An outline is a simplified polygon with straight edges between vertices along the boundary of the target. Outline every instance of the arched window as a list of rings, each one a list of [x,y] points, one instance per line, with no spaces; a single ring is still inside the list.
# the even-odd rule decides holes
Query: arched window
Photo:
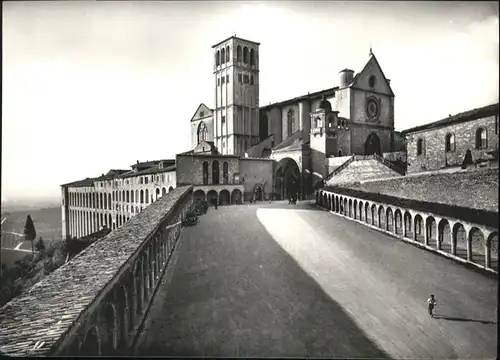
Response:
[[[224,162],[223,165],[223,184],[228,184],[228,162]]]
[[[255,65],[255,54],[254,49],[251,49],[250,52],[250,64],[251,66]]]
[[[485,128],[478,128],[476,132],[476,149],[483,149],[487,148],[487,132]]]
[[[423,155],[424,151],[424,143],[423,139],[419,138],[417,141],[417,155]]]
[[[133,203],[134,203],[134,191],[132,190],[130,194],[130,202]]]
[[[145,191],[145,203],[149,204],[147,203],[149,203],[149,192],[147,188]]]
[[[288,127],[287,131],[288,133],[288,137],[292,135],[294,133],[295,127],[295,114],[293,109],[290,109],[287,114],[287,123]]]
[[[245,47],[243,49],[243,63],[246,64],[248,63],[248,49],[249,48]]]
[[[230,60],[230,48],[228,45],[226,48],[226,62],[229,62]]]
[[[225,48],[222,48],[221,51],[221,65],[225,63],[225,57],[226,59],[225,52]]]
[[[144,202],[144,192],[141,188],[140,193],[140,203],[143,204]]]
[[[242,51],[241,46],[238,45],[237,48],[237,61],[240,62],[241,62],[242,58]]]
[[[208,136],[208,130],[204,122],[203,121],[199,124],[197,136],[198,136],[198,143],[203,142],[201,141],[206,141]]]
[[[252,74],[250,77],[250,84],[253,85],[254,85],[254,78]]]
[[[265,115],[261,118],[260,125],[260,137],[261,141],[267,138],[268,136],[268,119],[267,115]]]
[[[130,193],[128,189],[126,192],[126,201],[127,203],[130,202]]]
[[[212,184],[214,185],[218,185],[219,183],[219,162],[216,160],[214,160],[212,164]]]
[[[219,49],[216,53],[216,66],[219,66],[220,64],[220,53]]]
[[[322,119],[320,117],[316,117],[314,120],[315,129],[316,128],[321,128],[322,126]]]
[[[445,140],[446,148],[446,152],[454,152],[455,150],[455,135],[450,133],[451,134],[447,134]]]
[[[204,161],[202,166],[203,176],[203,183],[204,185],[208,185],[208,162]]]

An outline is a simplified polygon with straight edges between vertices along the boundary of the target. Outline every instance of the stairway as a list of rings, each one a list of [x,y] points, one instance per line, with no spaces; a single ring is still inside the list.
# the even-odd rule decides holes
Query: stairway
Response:
[[[351,161],[342,169],[338,173],[334,174],[326,180],[326,186],[328,186],[353,183],[376,179],[382,179],[401,176],[402,175],[376,159],[373,158],[369,159],[359,159],[361,160],[354,159]]]

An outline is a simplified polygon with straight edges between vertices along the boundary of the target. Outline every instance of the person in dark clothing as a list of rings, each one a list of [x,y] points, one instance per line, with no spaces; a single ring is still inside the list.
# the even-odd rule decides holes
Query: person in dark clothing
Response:
[[[466,152],[461,168],[464,169],[468,168],[466,167],[473,164],[472,154],[470,149],[467,149]]]
[[[217,199],[215,200],[214,201],[215,209],[219,208],[218,207],[218,203]]]
[[[428,312],[431,317],[434,317],[433,310],[437,303],[435,299],[433,294],[431,294],[429,299],[427,300],[428,306]]]

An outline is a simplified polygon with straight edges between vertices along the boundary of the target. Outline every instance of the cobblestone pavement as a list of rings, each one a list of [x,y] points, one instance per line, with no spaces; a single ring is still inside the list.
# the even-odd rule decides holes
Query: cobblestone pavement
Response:
[[[137,350],[137,355],[180,356],[262,356],[324,356],[338,358],[386,358],[483,359],[496,357],[497,317],[497,281],[440,256],[415,247],[354,222],[318,209],[310,204],[289,205],[281,203],[221,207],[217,210],[210,208],[197,225],[183,230],[174,270],[166,275],[149,314],[148,321]],[[427,315],[426,300],[432,292],[438,301],[434,319]]]

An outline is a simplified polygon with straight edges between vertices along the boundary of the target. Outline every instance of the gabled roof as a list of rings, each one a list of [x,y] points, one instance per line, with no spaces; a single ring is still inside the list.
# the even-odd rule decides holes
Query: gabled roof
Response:
[[[303,135],[303,130],[298,130],[300,131],[297,131],[289,137],[272,149],[272,151],[281,151],[286,149],[293,150],[297,149],[301,147],[303,143],[302,139]]]
[[[314,100],[322,97],[323,95],[327,97],[333,95],[334,97],[335,91],[340,88],[337,86],[335,87],[334,87],[303,95],[290,99],[279,102],[274,103],[258,108],[261,110],[265,110],[268,108],[283,106],[303,100]]]
[[[213,141],[202,141],[192,149],[188,151],[181,153],[177,154],[180,155],[203,155],[201,154],[210,155],[221,155],[214,143]],[[200,149],[205,147],[209,147],[209,151],[198,151],[196,150]]]
[[[394,94],[391,87],[389,81],[388,83],[387,78],[384,73],[382,68],[379,63],[374,54],[370,50],[370,55],[368,60],[361,71],[357,73],[354,77],[352,82],[347,86],[351,88],[354,84],[359,78],[363,73],[371,61],[374,61],[377,66],[380,70],[385,81],[389,89],[391,97],[395,95]]]
[[[203,106],[209,110],[211,112],[210,115],[214,115],[213,114],[214,109],[212,109],[207,106],[203,103],[200,103],[196,110],[192,116],[190,121],[193,121],[200,108]],[[209,115],[207,115],[201,118],[209,117]]]
[[[89,186],[93,186],[95,179],[96,178],[87,178],[85,179],[76,181],[60,185],[61,186],[82,187]]]
[[[403,135],[423,130],[427,130],[441,127],[462,122],[470,121],[483,118],[490,116],[499,115],[499,103],[494,104],[490,105],[466,111],[437,121],[404,130],[401,132]]]

